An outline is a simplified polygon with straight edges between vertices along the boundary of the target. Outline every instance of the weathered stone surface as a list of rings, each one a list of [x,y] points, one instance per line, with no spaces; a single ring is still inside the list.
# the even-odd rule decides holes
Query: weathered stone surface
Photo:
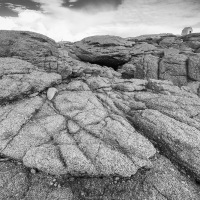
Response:
[[[135,126],[141,131],[151,140],[155,141],[156,145],[161,149],[163,154],[167,155],[172,160],[188,170],[194,175],[196,179],[200,179],[200,173],[199,169],[200,163],[199,153],[200,135],[200,131],[193,127],[162,114],[158,111],[150,109],[143,111],[139,111],[133,114],[132,121]]]
[[[57,84],[61,82],[61,77],[59,74],[53,73],[47,73],[39,70],[34,66],[28,62],[17,59],[11,58],[0,58],[0,104],[5,102],[6,101],[14,100],[20,98],[21,98],[25,95],[29,95],[38,92],[40,92],[49,87],[52,85]]]
[[[135,65],[135,69],[133,73],[130,73],[130,75],[133,74],[133,77],[139,79],[158,79],[158,70],[159,58],[155,56],[150,55],[146,55],[144,56],[134,57],[130,62],[134,67]],[[127,73],[129,73],[128,70]]]
[[[167,48],[171,47],[175,48],[179,48],[182,42],[183,42],[181,38],[177,37],[172,37],[174,36],[170,37],[166,37],[162,40],[160,41],[159,45],[162,47],[166,48],[167,46]]]
[[[23,199],[29,187],[29,182],[26,169],[22,166],[21,165],[17,165],[11,162],[0,162],[0,199],[3,200],[8,200],[12,199],[19,200]]]
[[[200,130],[199,119],[200,110],[200,105],[197,97],[196,99],[192,98],[183,96],[182,97],[178,96],[155,94],[140,92],[135,97],[135,99],[144,103],[145,103],[146,107],[150,109],[158,110],[158,111],[175,119],[179,121],[194,127]]]
[[[176,36],[170,33],[164,33],[162,34],[157,34],[143,35],[135,37],[131,37],[127,38],[128,41],[141,42],[147,42],[151,44],[152,43],[156,44],[164,38],[167,37],[169,37]]]
[[[28,100],[23,100],[20,102],[14,104],[1,107],[0,112],[0,140],[1,138],[0,147],[1,151],[3,151],[6,147],[13,139],[19,132],[22,128],[32,117],[39,109],[42,106],[43,102],[41,98],[40,97],[36,97]]]
[[[126,64],[117,72],[112,68],[105,66],[83,62],[68,54],[72,53],[80,47],[75,47],[76,44],[61,44],[56,47],[58,55],[55,59],[59,67],[54,70],[58,73],[53,73],[51,67],[42,68],[22,60],[23,56],[17,58],[1,58],[0,77],[2,81],[9,80],[4,86],[1,93],[2,97],[0,108],[0,174],[3,182],[0,192],[2,199],[20,199],[25,200],[32,199],[57,200],[68,199],[72,200],[87,199],[138,199],[187,200],[191,199],[198,200],[200,195],[198,185],[195,181],[200,181],[200,160],[199,156],[200,136],[200,101],[198,95],[199,83],[188,75],[188,65],[187,58],[197,57],[196,50],[189,47],[186,40],[182,41],[182,37],[171,35],[165,35],[157,37],[151,36],[138,39],[124,39],[117,37],[101,36],[88,38],[78,43],[91,49],[90,54],[99,52],[109,57],[117,66],[122,61]],[[175,86],[171,81],[163,80],[156,80],[160,74],[176,83],[175,77],[186,77],[190,85],[182,87]],[[18,41],[20,32],[11,39]],[[19,182],[15,178],[15,173],[20,174]],[[127,76],[131,72],[129,79],[124,79],[124,72]],[[29,31],[24,40],[28,42]],[[29,43],[32,43],[36,38],[31,38]],[[183,82],[178,81],[178,85],[182,86]],[[135,55],[130,54],[135,49]],[[115,52],[118,57],[114,58]]]
[[[153,45],[146,43],[140,43],[142,44],[137,44],[132,48],[130,53],[132,54],[130,55],[139,55],[148,53],[152,53],[151,52],[156,50],[157,48]]]
[[[26,194],[25,198],[22,199],[25,200],[39,200],[37,199],[44,200],[72,200],[73,198],[73,194],[69,186],[67,187],[61,187],[61,186],[54,177],[48,176],[44,174],[38,174],[30,176],[30,184],[29,189]]]
[[[123,65],[124,66],[119,67],[117,71],[122,74],[122,78],[126,79],[130,79],[135,77],[136,66],[130,63],[127,63]]]
[[[197,98],[197,95],[190,91],[188,91],[183,88],[177,87],[179,86],[174,86],[172,82],[170,81],[164,80],[166,81],[160,80],[149,79],[147,84],[147,88],[153,90],[153,92],[165,94],[167,95],[182,96],[188,97]]]
[[[191,92],[199,96],[200,96],[200,82],[198,81],[191,81],[193,82],[190,82],[186,85],[188,86],[182,86],[182,89],[186,90],[187,92]]]
[[[44,69],[48,72],[55,72],[60,74],[65,78],[69,76],[71,72],[67,65],[65,63],[61,58],[60,60],[60,53],[58,50],[57,45],[54,40],[51,39],[43,35],[37,33],[25,31],[11,31],[1,30],[0,33],[0,57],[11,57],[21,59],[27,61],[40,68],[40,69]]]
[[[3,199],[35,200],[39,199],[44,200],[54,200],[91,199],[125,199],[137,199],[141,200],[146,199],[150,200],[155,199],[161,199],[166,200],[166,199],[189,200],[191,199],[198,200],[200,190],[195,184],[181,174],[172,164],[169,160],[164,157],[158,155],[153,161],[153,167],[149,170],[141,170],[136,174],[130,178],[110,177],[100,177],[102,178],[94,177],[86,177],[82,178],[76,177],[54,177],[44,174],[36,172],[28,175],[28,171],[21,166],[10,162],[1,163],[0,173],[4,184],[0,191],[0,199],[5,200]]]
[[[151,170],[147,171],[141,171],[129,179],[125,179],[116,177],[112,179],[105,177],[100,179],[98,178],[86,178],[74,180],[70,182],[73,191],[75,196],[77,196],[77,199],[105,199],[112,200],[110,199],[123,200],[131,199],[144,200],[144,199],[149,200],[157,199],[164,200],[170,199],[183,200],[188,200],[192,199],[197,200],[199,199],[199,189],[190,181],[178,172],[178,170],[174,167],[170,161],[163,157],[161,157],[154,161],[154,166]]]
[[[191,80],[200,81],[200,54],[196,54],[198,55],[191,56],[189,57],[188,66],[188,75]]]
[[[174,84],[179,86],[186,85],[187,83],[187,65],[186,67],[187,56],[179,54],[175,54],[173,55],[166,55],[161,61],[159,67],[159,78],[165,80],[171,80]]]
[[[43,35],[31,32],[25,31],[9,31],[1,30],[0,33],[0,57],[17,57],[23,60],[29,61],[31,63],[42,68],[46,67],[44,66],[56,65],[56,59],[58,56],[58,52],[56,43],[51,39]]]
[[[71,73],[67,73],[73,78],[84,76],[86,77],[91,75],[96,77],[99,76],[111,78],[114,76],[120,77],[121,75],[121,74],[116,72],[116,71],[109,67],[103,66],[101,66],[94,64],[87,63],[87,64],[76,59],[73,59],[70,55],[69,57],[68,52],[66,55],[66,48],[64,47],[59,47],[60,57],[65,64],[66,69],[70,69]]]
[[[64,49],[66,54],[70,57],[76,60],[80,60],[75,54],[75,49],[74,44],[75,43],[66,41],[62,41],[57,43],[58,44],[58,48]]]
[[[147,172],[146,176],[145,177],[138,186],[136,191],[138,192],[138,196],[135,198],[142,199],[146,199],[150,200],[155,199],[161,199],[165,200],[170,199],[175,199],[180,200],[182,199],[187,200],[192,199],[196,200],[199,199],[199,188],[197,187],[186,178],[182,175],[178,171],[166,158],[162,157],[159,158],[159,159],[154,162],[154,167],[151,171]]]
[[[182,36],[183,41],[185,42],[187,46],[191,47],[193,49],[198,53],[197,51],[199,50],[200,46],[200,34],[198,33],[193,33],[188,35]]]
[[[75,175],[87,174],[91,176],[96,175],[112,175],[117,174],[121,176],[130,176],[136,173],[138,169],[145,166],[150,167],[150,159],[156,152],[151,143],[138,133],[135,130],[124,118],[107,111],[102,104],[92,92],[86,84],[85,89],[83,82],[73,82],[68,85],[67,91],[62,91],[53,99],[53,103],[44,104],[42,98],[38,97],[17,103],[13,105],[4,106],[2,110],[1,131],[2,144],[1,149],[2,154],[19,160],[23,160],[25,166],[38,169],[56,175],[69,173]],[[146,81],[142,80],[131,80],[124,82],[119,79],[107,85],[117,91],[133,92],[145,89]],[[15,123],[14,127],[7,126],[10,123]],[[23,113],[22,118],[19,114],[23,108]]]
[[[92,36],[94,37],[89,37],[75,43],[75,53],[77,57],[78,57],[82,60],[88,62],[103,65],[110,66],[114,68],[117,68],[117,66],[121,65],[129,61],[130,57],[131,57],[129,53],[130,49],[134,43],[132,42],[127,41],[119,37],[115,36]]]

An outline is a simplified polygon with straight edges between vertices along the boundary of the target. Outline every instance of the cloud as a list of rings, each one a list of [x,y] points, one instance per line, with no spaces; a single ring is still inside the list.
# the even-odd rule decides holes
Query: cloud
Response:
[[[7,16],[18,17],[18,10],[25,9],[36,10],[40,10],[40,3],[33,2],[32,0],[0,0],[0,16]]]
[[[77,0],[69,0],[69,3],[73,3],[79,1]]]
[[[101,9],[108,10],[113,10],[117,9],[118,6],[122,4],[123,0],[63,0],[63,1],[62,5],[67,7],[72,6],[73,6],[72,9],[84,11],[82,12],[98,12],[103,10]]]
[[[191,5],[187,1],[179,0],[167,0],[163,1],[153,0],[124,0],[123,4],[119,5],[117,9],[108,11],[105,7],[100,7],[100,12],[94,13],[93,14],[67,8],[62,6],[63,0],[33,0],[36,2],[40,2],[42,11],[25,10],[23,9],[19,11],[19,15],[17,18],[9,17],[5,18],[0,16],[0,29],[17,30],[26,30],[38,32],[48,36],[58,41],[64,40],[69,41],[76,41],[91,35],[100,35],[105,34],[118,35],[124,37],[129,37],[147,34],[162,33],[169,33],[180,34],[182,29],[187,26],[192,26],[199,23],[200,15],[196,8],[200,5],[195,0],[191,0]],[[194,31],[196,32],[200,32],[200,27],[195,26]],[[90,7],[90,10],[94,10],[97,8]]]

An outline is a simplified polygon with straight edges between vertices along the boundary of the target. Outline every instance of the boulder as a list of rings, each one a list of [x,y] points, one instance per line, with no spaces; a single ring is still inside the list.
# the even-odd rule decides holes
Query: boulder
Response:
[[[0,33],[0,57],[11,57],[21,59],[31,63],[41,69],[43,69],[48,72],[54,72],[62,74],[62,76],[66,78],[70,74],[70,70],[60,58],[59,60],[59,53],[56,42],[55,41],[43,35],[37,33],[25,31],[11,31],[1,30]]]
[[[100,199],[104,198],[109,200],[114,199],[118,200],[135,199],[141,200],[146,199],[150,200],[155,199],[164,199],[191,200],[189,199],[198,200],[199,198],[199,188],[191,181],[177,170],[169,160],[162,156],[158,155],[152,160],[153,166],[151,170],[143,169],[130,178],[114,177],[69,177],[65,176],[61,177],[57,177],[41,173],[36,170],[28,170],[19,164],[8,161],[9,162],[1,162],[0,165],[1,183],[0,198],[5,199],[30,200],[46,199],[49,200],[56,200],[89,199]],[[30,172],[34,171],[34,173]]]
[[[20,59],[25,60],[33,64],[42,68],[46,68],[50,67],[56,69],[57,65],[58,52],[56,42],[51,39],[43,35],[36,33],[25,31],[7,31],[1,30],[0,33],[0,57],[16,57]]]
[[[105,35],[107,36],[94,36],[86,38],[80,41],[75,43],[75,52],[76,56],[80,58],[83,61],[111,67],[116,68],[120,65],[121,65],[129,61],[131,56],[130,57],[129,51],[130,53],[130,49],[134,43],[132,42],[126,41],[126,40],[116,36],[111,36]]]

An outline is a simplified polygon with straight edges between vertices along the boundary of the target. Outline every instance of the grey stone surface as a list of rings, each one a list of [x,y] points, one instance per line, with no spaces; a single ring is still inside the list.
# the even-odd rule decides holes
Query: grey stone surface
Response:
[[[163,199],[182,200],[199,199],[200,163],[199,153],[200,135],[200,105],[199,94],[198,69],[198,59],[194,60],[199,56],[188,44],[190,37],[188,39],[172,35],[165,35],[123,39],[118,37],[104,36],[87,38],[76,44],[61,43],[58,45],[42,36],[35,37],[35,33],[19,32],[13,31],[6,36],[4,32],[0,32],[0,36],[4,33],[4,38],[10,37],[14,43],[6,43],[2,46],[1,53],[9,46],[8,51],[19,39],[20,33],[27,49],[28,41],[36,40],[50,46],[54,44],[58,54],[55,58],[60,67],[54,71],[50,68],[44,68],[33,62],[31,55],[27,63],[21,53],[17,58],[12,56],[0,59],[1,102],[0,107],[0,199],[5,200],[54,199],[58,200],[101,199],[123,199],[152,200]],[[74,55],[76,49],[74,45],[79,45],[95,48],[94,52],[87,52],[90,56],[100,51],[111,57],[116,53],[115,65],[121,65],[121,70],[116,71],[111,67],[80,61]],[[183,86],[180,77],[187,77],[188,86]],[[195,69],[189,77],[188,64]],[[198,40],[198,35],[193,35],[191,41]],[[157,80],[160,73],[166,80]],[[193,51],[183,50],[184,45]],[[15,52],[19,47],[24,51],[23,46],[16,46]],[[124,77],[126,72],[131,77]],[[135,55],[131,55],[131,51],[135,51]],[[188,57],[193,63],[187,61]],[[36,55],[36,59],[41,57]]]
[[[61,59],[60,58],[60,53],[57,47],[57,45],[55,41],[43,35],[37,33],[26,31],[11,31],[1,30],[0,33],[0,57],[11,57],[21,59],[29,62],[41,69],[43,69],[48,72],[54,72],[62,74],[62,76],[66,78],[70,75],[70,70],[63,60]]]
[[[191,56],[189,57],[188,66],[188,75],[191,79],[191,80],[195,81],[199,81],[200,79],[200,54],[196,54],[198,55]]]
[[[34,93],[41,92],[52,85],[61,83],[61,79],[62,79],[61,75],[54,73],[48,73],[44,71],[39,70],[38,68],[29,63],[28,62],[17,59],[11,58],[0,58],[0,104],[9,101],[21,98],[26,95],[30,95]]]
[[[187,56],[179,54],[173,54],[169,55],[169,54],[162,59],[159,65],[159,78],[165,80],[169,80],[173,82],[174,84],[179,86],[186,85],[187,83],[187,65],[186,63],[188,58],[187,57]]]
[[[146,56],[141,56],[133,58],[132,59],[130,62],[135,68],[134,72],[132,73],[128,71],[127,70],[128,74],[133,74],[133,78],[142,79],[158,79],[159,72],[158,74],[159,66],[159,58],[156,56],[148,55],[144,55]]]
[[[23,166],[19,165],[15,165],[14,163],[10,162],[0,162],[0,199],[3,200],[12,199],[21,200],[25,196],[27,191],[29,188],[29,182],[26,169]]]

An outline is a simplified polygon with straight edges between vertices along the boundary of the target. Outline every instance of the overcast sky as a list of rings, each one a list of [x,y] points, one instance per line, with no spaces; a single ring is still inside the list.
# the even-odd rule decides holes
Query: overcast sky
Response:
[[[76,41],[88,36],[95,35],[106,35],[106,34],[122,36],[123,37],[132,37],[146,34],[165,33],[169,33],[180,34],[183,28],[189,26],[193,27],[194,32],[200,32],[200,0],[0,0],[0,29],[15,30],[28,30],[44,34],[58,41]]]

